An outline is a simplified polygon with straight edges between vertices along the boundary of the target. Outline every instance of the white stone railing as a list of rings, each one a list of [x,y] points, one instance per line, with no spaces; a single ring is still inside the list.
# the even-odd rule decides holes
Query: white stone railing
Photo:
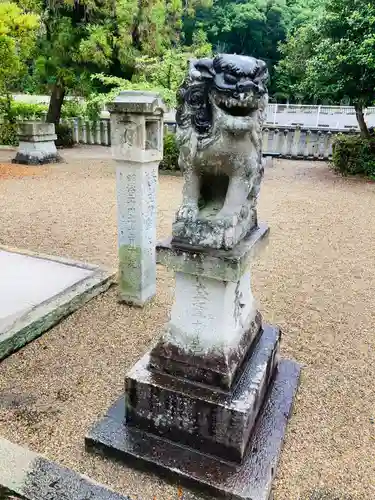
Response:
[[[294,126],[290,127],[286,126],[277,126],[267,124],[263,130],[263,152],[264,156],[273,156],[283,158],[293,158],[304,159],[325,160],[330,159],[332,155],[332,147],[334,136],[340,133],[359,133],[355,130],[346,130],[313,128]],[[107,118],[102,118],[96,122],[92,122],[82,118],[70,118],[68,119],[62,119],[61,123],[69,125],[72,129],[73,133],[73,139],[76,144],[80,144],[110,146],[111,140],[110,120]],[[176,124],[171,121],[165,125],[167,129],[173,132]]]
[[[71,126],[73,133],[73,139],[75,143],[79,144],[97,145],[110,146],[111,142],[110,120],[107,118],[92,122],[82,118],[72,118],[68,119],[62,119],[60,123],[66,124]]]
[[[266,119],[267,124],[286,126],[316,127],[334,129],[358,129],[358,125],[355,110],[353,106],[302,105],[296,104],[274,104],[270,103],[267,108]],[[370,107],[364,110],[365,120],[369,126],[375,126],[375,107]]]
[[[339,129],[327,129],[311,127],[289,126],[276,126],[267,124],[263,129],[263,152],[264,156],[273,156],[283,158],[290,158],[322,160],[330,159],[332,155],[332,147],[334,136],[338,134],[359,133],[354,129],[349,129],[345,130]],[[167,128],[171,131],[175,131],[175,123],[169,123]]]
[[[286,112],[293,113],[298,112],[309,113],[336,114],[355,114],[355,110],[354,106],[346,105],[313,105],[293,104],[268,103],[268,111],[273,112]],[[370,107],[365,109],[365,114],[375,114],[375,107]]]
[[[263,152],[264,156],[277,156],[283,158],[296,158],[303,159],[326,160],[331,158],[332,154],[332,146],[334,136],[340,133],[356,133],[356,131],[329,130],[316,128],[296,127],[288,127],[266,126],[263,130]]]
[[[74,143],[79,144],[97,145],[110,146],[111,142],[110,125],[110,118],[102,118],[95,122],[90,121],[84,118],[78,118],[69,118],[61,119],[60,123],[65,124],[70,126],[72,130]],[[45,116],[41,117],[35,116],[31,116],[27,118],[21,117],[16,117],[17,122],[34,121],[45,121]],[[0,118],[0,126],[4,119]]]
[[[293,158],[323,160],[331,159],[332,154],[332,146],[334,136],[339,133],[349,133],[339,130],[299,127],[281,127],[269,125],[264,128],[263,133],[263,151],[265,156],[277,156],[283,158]],[[95,123],[84,119],[74,118],[72,119],[65,119],[60,122],[70,125],[73,131],[73,138],[75,143],[94,145],[110,146],[110,119],[102,119]],[[173,130],[175,124],[170,124],[169,128]]]

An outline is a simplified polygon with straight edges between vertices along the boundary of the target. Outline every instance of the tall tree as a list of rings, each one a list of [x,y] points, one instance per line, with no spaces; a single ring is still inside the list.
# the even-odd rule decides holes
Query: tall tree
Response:
[[[187,43],[189,43],[196,29],[200,27],[207,33],[208,39],[216,52],[225,52],[250,55],[261,58],[266,61],[271,72],[273,67],[278,61],[280,57],[278,50],[278,43],[285,40],[289,25],[290,16],[287,0],[214,0],[212,8],[198,8],[195,18],[185,19],[184,28]]]
[[[11,92],[15,83],[26,70],[26,62],[35,44],[36,37],[39,27],[39,18],[34,14],[26,12],[13,2],[4,2],[0,4],[0,58],[1,62],[0,67],[0,112],[10,122],[16,121],[11,112]]]
[[[131,80],[103,74],[96,74],[92,75],[93,79],[102,82],[106,87],[112,89],[107,93],[92,93],[90,97],[87,101],[87,110],[92,119],[96,120],[104,104],[110,101],[122,90],[148,90],[159,93],[163,98],[166,104],[171,107],[176,107],[176,92],[185,77],[188,63],[188,60],[194,57],[208,57],[212,55],[212,47],[207,41],[205,33],[199,30],[194,35],[192,45],[188,46],[177,45],[164,51],[162,55],[157,57],[143,56],[136,58],[133,76]]]
[[[114,15],[118,12],[113,10],[114,4],[112,0],[77,0],[73,2],[66,0],[57,0],[53,2],[49,0],[42,0],[39,6],[44,27],[44,33],[40,41],[40,54],[36,62],[37,71],[40,76],[51,88],[51,97],[47,117],[47,121],[58,124],[60,120],[61,109],[67,89],[74,90],[80,94],[84,94],[91,86],[90,73],[106,68],[111,64],[116,46],[123,32],[116,39],[114,35]],[[130,31],[135,15],[128,16],[122,15],[122,23],[128,22],[127,30]],[[132,10],[137,0],[124,0]]]
[[[0,4],[0,57],[1,61],[0,70],[0,91],[2,95],[9,93],[15,81],[26,68],[25,63],[35,44],[36,35],[39,28],[39,20],[38,16],[32,13],[28,13],[13,2],[4,2]]]
[[[301,27],[289,38],[287,43],[282,50],[284,57],[279,66],[279,72],[285,79],[289,81],[294,90],[301,93],[308,98],[318,97],[322,99],[329,98],[337,102],[344,98],[349,98],[355,107],[357,119],[362,135],[367,137],[369,133],[364,116],[364,108],[374,103],[375,89],[375,3],[362,0],[326,0],[321,13],[317,19]]]
[[[91,74],[103,71],[107,73],[130,78],[134,71],[136,58],[143,54],[153,57],[160,56],[165,51],[179,43],[182,15],[194,11],[195,5],[208,0],[55,0],[19,0],[35,2],[40,12],[44,27],[44,34],[40,41],[40,54],[36,63],[37,72],[51,88],[51,99],[47,117],[48,121],[59,124],[61,108],[67,89],[74,89],[79,95],[92,89]]]

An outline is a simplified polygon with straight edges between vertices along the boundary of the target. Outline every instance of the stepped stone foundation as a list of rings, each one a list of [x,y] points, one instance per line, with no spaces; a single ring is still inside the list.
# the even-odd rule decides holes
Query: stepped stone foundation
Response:
[[[37,165],[60,162],[62,158],[58,155],[55,143],[57,137],[55,133],[55,126],[53,123],[37,122],[22,122],[18,124],[18,132],[19,144],[16,156],[12,161],[13,163],[31,165]]]

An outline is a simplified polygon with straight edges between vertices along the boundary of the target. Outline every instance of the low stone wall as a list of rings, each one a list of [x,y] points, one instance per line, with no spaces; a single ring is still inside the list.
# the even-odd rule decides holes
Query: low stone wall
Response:
[[[286,127],[268,126],[263,129],[263,152],[265,156],[275,156],[283,158],[290,158],[322,160],[329,160],[332,156],[332,146],[335,135],[340,134],[356,133],[356,130],[341,131],[343,130],[327,130],[318,128]]]
[[[109,118],[103,118],[96,122],[91,122],[82,118],[72,118],[70,119],[65,119],[61,120],[61,123],[71,126],[73,133],[73,139],[75,143],[80,144],[96,145],[111,146],[111,127]]]
[[[359,133],[353,129],[346,130],[314,128],[296,126],[292,127],[268,125],[263,128],[263,150],[264,156],[271,156],[283,158],[288,158],[322,160],[329,160],[332,155],[332,147],[334,136],[340,134]],[[72,127],[74,143],[79,144],[111,146],[111,126],[109,118],[103,118],[96,122],[91,122],[82,118],[62,119],[62,123],[67,124]],[[165,126],[168,131],[174,132],[176,126],[173,121],[166,121]]]
[[[290,127],[266,126],[263,131],[263,151],[265,156],[276,156],[284,158],[291,158],[325,160],[330,159],[332,155],[332,146],[334,136],[340,133],[356,133],[356,130],[341,131],[343,130],[329,130],[318,128]],[[72,126],[74,140],[76,143],[101,145],[110,146],[110,121],[107,119],[102,119],[98,122],[94,123],[79,119],[63,120]],[[169,131],[173,132],[175,128],[174,123],[167,123],[166,126]]]

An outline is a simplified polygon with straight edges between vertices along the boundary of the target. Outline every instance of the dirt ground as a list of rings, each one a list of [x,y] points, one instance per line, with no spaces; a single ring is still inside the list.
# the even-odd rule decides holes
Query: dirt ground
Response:
[[[303,374],[275,483],[274,500],[375,499],[375,306],[375,185],[362,180],[337,178],[324,163],[279,161],[266,172],[259,205],[259,218],[271,225],[270,246],[253,264],[254,290],[266,321],[278,324],[283,330],[282,354],[303,363]],[[157,297],[143,311],[117,304],[115,287],[95,299],[37,340],[0,364],[0,435],[16,443],[24,445],[138,500],[178,499],[177,487],[168,485],[156,478],[84,452],[84,436],[87,430],[123,390],[124,374],[155,339],[166,321],[173,294],[173,278],[170,272],[159,267]],[[69,152],[67,163],[45,167],[39,173],[0,176],[0,244],[33,250],[116,267],[116,212],[114,167],[108,158],[94,160],[84,155],[78,158]],[[181,196],[182,178],[161,175],[158,204],[158,237],[167,236]],[[11,153],[1,152],[0,162],[9,163]]]

